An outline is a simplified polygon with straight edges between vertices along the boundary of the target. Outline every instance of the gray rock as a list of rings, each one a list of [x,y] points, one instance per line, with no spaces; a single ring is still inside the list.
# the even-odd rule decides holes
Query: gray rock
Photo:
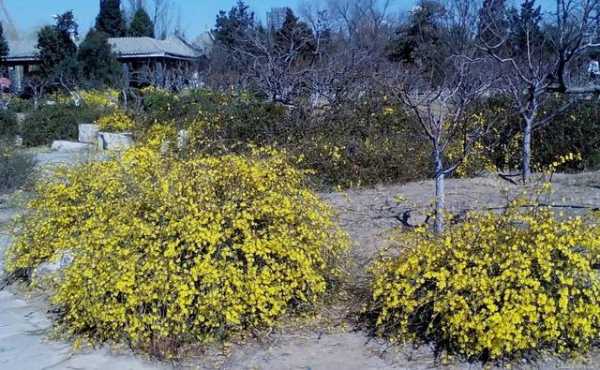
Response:
[[[99,130],[98,125],[94,124],[79,124],[78,127],[79,133],[78,138],[79,142],[84,143],[89,143],[93,144],[97,142],[97,138]]]
[[[26,113],[16,113],[16,121],[19,128],[20,129],[21,129],[23,124],[29,115]]]
[[[71,251],[65,251],[51,261],[49,261],[42,263],[33,270],[32,275],[32,280],[34,281],[43,282],[46,278],[51,277],[55,275],[71,265],[73,261],[73,255]]]
[[[190,139],[188,130],[183,129],[178,131],[177,138],[177,148],[180,150],[185,149],[189,144]]]
[[[167,154],[171,148],[172,146],[172,144],[170,140],[166,140],[161,143],[160,149],[160,153],[163,155]]]
[[[130,148],[134,145],[134,141],[131,133],[120,133],[98,132],[98,148],[102,150],[113,150],[115,151],[126,150]]]
[[[52,142],[51,149],[55,151],[64,152],[81,151],[88,150],[91,148],[90,144],[60,140]]]

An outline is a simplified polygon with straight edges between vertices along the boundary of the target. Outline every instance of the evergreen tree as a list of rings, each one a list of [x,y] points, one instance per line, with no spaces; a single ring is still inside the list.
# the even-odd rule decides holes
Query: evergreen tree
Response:
[[[135,13],[130,24],[128,31],[128,35],[134,37],[141,37],[145,36],[150,37],[155,37],[154,30],[154,25],[150,17],[143,7],[140,7]]]
[[[77,58],[80,65],[81,76],[87,84],[94,88],[113,85],[120,76],[121,67],[114,54],[108,41],[108,36],[104,33],[91,28],[78,50]]]
[[[275,39],[277,47],[282,51],[289,51],[300,52],[304,57],[308,57],[315,49],[313,32],[307,24],[299,20],[290,8],[287,8],[286,13],[286,17],[280,30],[276,32]]]
[[[227,13],[221,10],[217,16],[215,28],[212,31],[216,44],[229,48],[233,48],[239,46],[240,40],[244,39],[248,31],[256,27],[254,13],[249,10],[249,6],[244,3],[243,1],[239,0],[237,4]]]
[[[41,72],[44,78],[51,79],[60,77],[64,79],[72,79],[76,77],[78,72],[76,57],[77,47],[74,41],[78,34],[78,26],[74,19],[72,10],[57,17],[57,22],[55,26],[46,26],[41,29],[38,34],[38,42],[37,47],[39,51],[40,63]]]
[[[438,45],[442,34],[440,22],[442,17],[447,11],[440,2],[435,0],[422,0],[416,8],[411,13],[407,23],[401,27],[396,33],[397,37],[388,44],[387,49],[389,59],[394,62],[413,63],[419,60],[422,61],[429,58],[432,51],[438,51]]]
[[[509,27],[509,22],[507,18],[506,0],[485,0],[479,14],[478,37],[483,43],[490,45],[497,44],[506,33]]]
[[[121,5],[120,0],[100,0],[100,11],[96,19],[95,27],[97,31],[103,32],[110,37],[121,37],[126,35],[126,27],[123,15],[121,9]]]
[[[523,0],[520,9],[512,8],[510,13],[510,21],[511,35],[510,40],[512,49],[517,53],[521,54],[526,52],[528,45],[539,45],[543,40],[543,33],[541,29],[542,15],[541,10],[541,6],[536,6],[535,0]]]
[[[1,22],[0,23],[0,60],[2,60],[9,55],[9,46],[7,41],[4,36],[3,26]]]

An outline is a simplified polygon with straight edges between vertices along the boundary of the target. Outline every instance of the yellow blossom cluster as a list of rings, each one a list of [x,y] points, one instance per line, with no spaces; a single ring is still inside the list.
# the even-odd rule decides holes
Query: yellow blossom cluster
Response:
[[[559,219],[550,209],[542,207],[523,211],[519,199],[504,213],[484,213],[470,215],[464,223],[449,227],[442,235],[436,236],[423,229],[394,236],[398,252],[381,258],[373,265],[372,304],[371,308],[378,333],[395,341],[432,342],[473,359],[498,359],[521,355],[529,351],[548,350],[567,355],[588,351],[591,343],[600,339],[600,275],[597,270],[600,248],[600,227],[597,219],[569,218]]]
[[[101,131],[116,132],[127,132],[133,130],[135,127],[135,122],[130,116],[125,113],[121,111],[116,111],[112,113],[104,116],[98,119],[97,123]]]
[[[53,302],[64,310],[62,319],[70,333],[98,340],[123,340],[143,349],[162,342],[208,341],[224,337],[240,330],[269,327],[286,312],[312,307],[340,276],[339,259],[347,248],[347,236],[333,221],[332,210],[304,185],[303,174],[287,164],[284,156],[270,150],[257,150],[249,156],[230,155],[182,160],[163,155],[147,146],[129,150],[120,159],[86,164],[72,169],[64,169],[54,177],[41,180],[37,187],[38,196],[30,203],[30,211],[20,227],[21,232],[7,254],[7,270],[12,273],[26,272],[42,262],[68,251],[75,258],[59,280]]]
[[[84,90],[79,93],[82,99],[87,105],[96,108],[100,108],[115,107],[118,105],[119,95],[119,91],[112,89],[106,89],[102,90]]]

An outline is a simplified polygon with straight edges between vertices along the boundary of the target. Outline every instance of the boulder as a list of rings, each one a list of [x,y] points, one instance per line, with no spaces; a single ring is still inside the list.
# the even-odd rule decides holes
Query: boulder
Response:
[[[88,150],[91,148],[91,144],[83,143],[61,140],[57,140],[52,143],[51,148],[52,150],[62,152],[66,152],[81,151]]]
[[[133,137],[131,133],[120,133],[98,132],[98,148],[102,150],[116,150],[114,151],[126,150],[130,148],[134,145]]]
[[[54,256],[48,261],[42,263],[37,266],[32,272],[31,279],[39,283],[42,282],[48,278],[51,278],[57,274],[61,272],[72,264],[73,260],[73,253],[68,250]]]
[[[24,123],[28,116],[28,114],[26,113],[16,113],[16,121],[19,128],[22,128],[23,123]]]
[[[190,140],[189,133],[187,130],[183,129],[178,131],[177,138],[177,148],[180,150],[187,148],[188,145]]]
[[[90,143],[92,144],[97,142],[97,138],[99,130],[98,125],[94,124],[78,124],[78,131],[79,133],[78,138],[79,142],[84,143]]]

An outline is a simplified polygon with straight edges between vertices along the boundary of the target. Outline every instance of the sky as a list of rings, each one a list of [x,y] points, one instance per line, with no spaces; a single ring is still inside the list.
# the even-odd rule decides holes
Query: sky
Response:
[[[25,35],[33,35],[40,26],[53,22],[52,15],[62,13],[68,10],[73,10],[80,27],[80,31],[83,35],[93,24],[99,8],[99,0],[3,0],[18,30]],[[188,37],[193,38],[214,26],[216,16],[220,9],[229,10],[238,0],[171,0],[180,14],[182,28]],[[266,12],[272,7],[288,6],[295,10],[303,2],[310,1],[317,3],[322,3],[326,0],[247,0],[245,3],[249,4],[259,19],[264,20]],[[395,11],[406,10],[414,4],[416,0],[392,0]],[[542,3],[551,4],[554,0],[538,0]],[[4,14],[0,14],[0,19],[4,20]]]
[[[99,8],[99,0],[3,0],[18,30],[26,34],[32,34],[41,26],[53,22],[52,15],[72,9],[80,26],[80,32],[85,33],[93,24]],[[175,8],[180,9],[182,27],[188,37],[194,37],[214,26],[216,16],[219,10],[229,10],[238,0],[170,0],[175,4]],[[266,12],[272,7],[288,6],[295,10],[300,3],[308,0],[246,0],[259,19],[264,20]],[[407,6],[414,0],[393,0],[397,9]],[[309,0],[318,3],[325,0]],[[4,14],[0,14],[0,19],[4,20]]]

